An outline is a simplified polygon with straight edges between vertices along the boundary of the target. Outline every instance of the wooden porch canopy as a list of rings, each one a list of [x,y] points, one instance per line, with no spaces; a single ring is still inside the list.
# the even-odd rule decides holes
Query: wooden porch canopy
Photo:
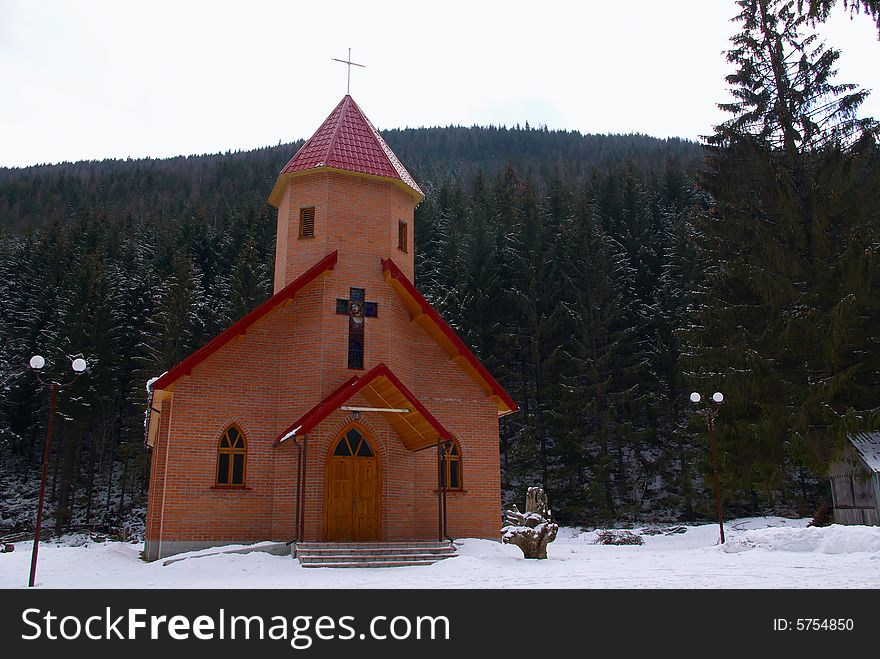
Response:
[[[435,446],[439,440],[451,439],[451,435],[444,427],[384,363],[380,363],[362,376],[355,376],[349,379],[282,432],[274,442],[275,448],[290,437],[307,435],[319,424],[356,394],[360,393],[373,407],[389,409],[408,409],[408,412],[379,412],[395,430],[408,450],[416,451]]]

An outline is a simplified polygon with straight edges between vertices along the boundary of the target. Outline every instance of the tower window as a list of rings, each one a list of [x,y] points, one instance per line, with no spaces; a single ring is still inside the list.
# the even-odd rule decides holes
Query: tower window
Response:
[[[300,208],[299,238],[314,237],[315,207]]]
[[[398,223],[398,249],[404,252],[408,252],[408,227],[406,222],[400,220]]]

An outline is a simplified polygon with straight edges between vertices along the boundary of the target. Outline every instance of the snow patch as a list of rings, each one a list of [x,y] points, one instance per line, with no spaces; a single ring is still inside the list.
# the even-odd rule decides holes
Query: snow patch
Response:
[[[491,540],[471,538],[457,540],[455,543],[458,555],[485,561],[509,561],[510,559],[525,560],[520,549],[518,547]]]
[[[69,544],[41,543],[36,586],[54,588],[408,588],[426,589],[463,588],[592,588],[880,588],[880,528],[861,526],[805,527],[809,520],[766,517],[731,520],[724,525],[728,544],[720,547],[717,524],[686,525],[686,533],[645,535],[643,547],[594,545],[596,531],[564,527],[548,549],[548,560],[525,560],[518,548],[495,541],[469,538],[454,542],[459,555],[428,566],[367,569],[305,569],[289,555],[280,556],[261,551],[246,553],[220,553],[216,551],[250,550],[268,543],[210,548],[184,554],[198,559],[163,565],[163,561],[145,562],[139,557],[143,545],[111,541],[73,546]],[[30,545],[25,542],[12,553],[0,554],[0,588],[26,588],[29,573]],[[78,545],[83,538],[67,536],[65,542]]]
[[[727,541],[723,548],[725,553],[738,553],[758,549],[791,552],[812,552],[826,554],[846,554],[866,552],[880,552],[880,527],[832,525],[828,527],[811,527],[795,529],[789,528],[771,528],[750,530]]]
[[[157,381],[162,377],[167,374],[167,370],[160,375],[149,379],[148,379],[146,383],[146,391],[148,395],[152,395],[153,391],[153,387],[156,381]]]
[[[296,434],[301,428],[301,426],[297,426],[297,427],[288,432],[281,437],[278,441],[279,444],[291,438],[295,438]]]

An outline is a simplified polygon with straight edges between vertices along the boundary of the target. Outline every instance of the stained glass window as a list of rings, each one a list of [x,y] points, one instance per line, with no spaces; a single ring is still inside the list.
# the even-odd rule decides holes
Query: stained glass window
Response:
[[[349,322],[348,368],[361,369],[364,367],[364,327],[363,318],[359,323],[352,317]]]

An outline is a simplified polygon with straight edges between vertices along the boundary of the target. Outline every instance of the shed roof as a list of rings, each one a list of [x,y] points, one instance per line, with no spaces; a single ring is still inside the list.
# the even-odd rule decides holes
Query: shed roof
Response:
[[[847,437],[867,466],[874,472],[880,472],[880,432],[861,432],[851,434]]]

